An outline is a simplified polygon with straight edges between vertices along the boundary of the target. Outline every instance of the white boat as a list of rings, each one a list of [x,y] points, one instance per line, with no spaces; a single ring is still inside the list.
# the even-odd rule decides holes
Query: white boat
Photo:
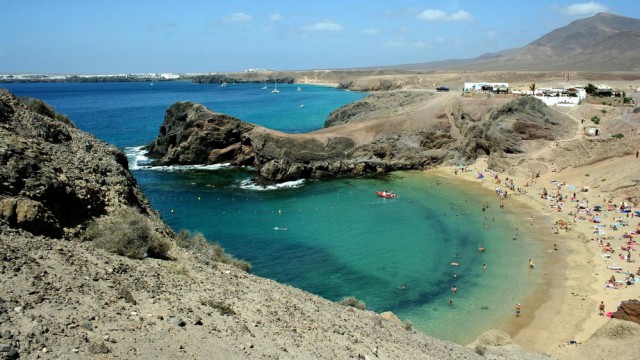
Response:
[[[227,84],[228,83],[224,82],[219,86],[224,87],[228,86],[227,85]]]
[[[298,86],[296,90],[299,91],[303,90],[301,88],[301,87]]]
[[[266,84],[266,79],[263,86],[261,89],[263,90],[267,90],[268,88]]]
[[[280,92],[277,88],[277,80],[278,79],[274,80],[274,89],[270,92],[273,93],[280,93]]]

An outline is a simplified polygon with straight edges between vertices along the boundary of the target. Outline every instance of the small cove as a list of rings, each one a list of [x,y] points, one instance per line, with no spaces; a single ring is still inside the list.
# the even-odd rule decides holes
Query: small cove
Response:
[[[255,274],[297,287],[334,301],[346,296],[355,296],[376,311],[392,311],[404,320],[411,320],[416,328],[438,337],[464,343],[473,339],[482,329],[500,326],[512,312],[513,305],[531,296],[541,280],[539,274],[526,270],[527,258],[544,259],[542,245],[532,240],[533,235],[526,231],[525,215],[509,208],[499,210],[497,197],[485,189],[466,182],[446,180],[417,172],[402,172],[371,179],[344,179],[298,184],[292,187],[269,191],[251,190],[242,184],[254,175],[250,170],[225,168],[217,170],[163,171],[135,170],[134,175],[148,198],[172,228],[201,232],[208,238],[222,244],[227,251],[252,263]],[[297,85],[279,85],[280,94],[274,95],[260,90],[261,84],[235,84],[222,89],[217,84],[159,83],[152,87],[145,83],[60,84],[2,84],[18,95],[40,97],[68,116],[82,129],[125,150],[148,143],[155,137],[167,107],[176,101],[185,100],[200,102],[217,111],[224,112],[261,125],[289,132],[305,132],[321,127],[330,111],[366,95],[315,86],[303,86],[301,92],[295,91]],[[376,196],[375,190],[388,189],[398,193],[398,199],[383,199]],[[513,240],[516,224],[522,224],[517,240]],[[487,247],[485,254],[478,251],[478,244]],[[453,284],[459,289],[454,296],[450,290]],[[461,263],[456,267],[449,266],[452,260]],[[484,204],[489,204],[488,210],[481,211]]]

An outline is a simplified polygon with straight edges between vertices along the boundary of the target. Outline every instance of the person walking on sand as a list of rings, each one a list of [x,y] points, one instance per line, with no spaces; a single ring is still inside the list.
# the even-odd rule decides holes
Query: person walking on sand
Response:
[[[534,264],[532,260],[530,258],[529,261],[529,269],[532,270],[534,269]]]
[[[598,308],[599,310],[599,314],[600,316],[604,316],[605,314],[605,305],[602,300],[601,303],[600,303]]]
[[[521,305],[518,303],[515,307],[515,315],[516,317],[520,317],[521,313]]]

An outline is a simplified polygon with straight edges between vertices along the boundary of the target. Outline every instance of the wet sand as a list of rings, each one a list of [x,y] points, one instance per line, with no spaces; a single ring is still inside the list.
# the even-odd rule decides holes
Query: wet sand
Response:
[[[572,347],[566,346],[569,341],[583,342],[609,319],[598,315],[597,308],[600,298],[608,305],[606,311],[613,311],[622,298],[635,291],[632,287],[619,290],[604,290],[602,285],[610,275],[602,258],[598,247],[593,244],[589,235],[591,223],[576,223],[572,231],[561,230],[559,234],[554,234],[555,222],[558,218],[565,218],[569,207],[562,213],[557,213],[549,207],[548,201],[540,199],[538,188],[547,184],[549,179],[543,176],[537,183],[525,188],[527,194],[510,194],[505,201],[505,205],[524,215],[522,229],[530,228],[536,241],[543,242],[548,249],[548,256],[544,259],[535,259],[536,271],[542,272],[543,280],[540,287],[534,295],[522,302],[522,317],[515,318],[513,309],[505,309],[505,322],[501,329],[509,333],[514,342],[528,350],[564,357],[571,357]],[[454,173],[455,167],[444,167],[426,171],[430,175],[440,176],[450,179],[480,183],[488,191],[494,191],[496,183],[492,177],[486,177],[482,180],[475,179],[475,173],[486,170],[486,164],[479,160],[475,165],[469,167],[470,171]],[[513,178],[517,185],[525,184],[526,179]],[[596,193],[588,193],[589,198],[598,198],[604,195]],[[528,225],[526,218],[534,216],[534,225]],[[556,243],[558,251],[553,250]]]

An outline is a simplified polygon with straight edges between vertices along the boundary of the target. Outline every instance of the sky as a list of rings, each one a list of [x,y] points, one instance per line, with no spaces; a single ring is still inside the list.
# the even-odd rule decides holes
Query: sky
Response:
[[[375,0],[104,0],[0,0],[2,12],[0,24],[0,73],[59,73],[74,74],[234,72],[249,69],[299,70],[353,68],[408,64],[459,58],[471,58],[490,52],[521,47],[554,29],[568,25],[572,21],[604,12],[640,19],[639,0],[583,1],[538,0],[534,1],[498,1],[464,0],[459,1]]]

